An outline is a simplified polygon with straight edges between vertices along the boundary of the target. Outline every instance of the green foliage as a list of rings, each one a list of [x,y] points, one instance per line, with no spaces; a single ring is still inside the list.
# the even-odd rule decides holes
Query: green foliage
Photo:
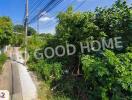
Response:
[[[132,93],[132,88],[131,83],[132,85],[132,78],[131,80],[132,74],[132,53],[128,53],[115,55],[112,51],[106,50],[102,56],[101,58],[94,55],[87,55],[83,57],[82,58],[83,67],[85,78],[89,83],[88,84],[90,88],[91,86],[91,90],[87,90],[91,92],[92,98],[94,94],[95,99],[99,98],[104,100],[105,98],[114,100],[114,98],[119,98],[119,100],[124,98],[131,99]],[[111,94],[111,98],[110,96]]]
[[[74,100],[72,99],[71,99],[65,96],[54,96],[53,99],[50,100]]]
[[[23,33],[24,33],[24,26],[22,25],[15,25],[14,28],[14,32]]]
[[[7,59],[7,56],[5,54],[1,54],[0,57],[0,74],[2,71],[3,65]]]
[[[18,46],[19,47],[24,45],[24,36],[26,35],[22,34],[14,33],[13,37],[12,38],[12,44],[11,42],[12,46]]]
[[[35,29],[31,27],[28,27],[28,36],[29,36],[33,35],[37,33]]]
[[[10,18],[8,17],[0,17],[0,48],[2,48],[2,47],[11,43],[13,34],[13,24]]]
[[[56,62],[57,63],[50,63],[52,62],[48,63],[50,62],[43,60],[41,60],[39,61],[33,65],[31,66],[30,64],[29,67],[32,71],[33,70],[42,78],[47,82],[52,82],[53,80],[57,80],[61,78],[62,72],[62,68],[61,70],[62,66],[61,64]]]
[[[45,45],[45,41],[44,40],[41,36],[37,35],[32,35],[32,36],[28,38],[28,44],[31,44],[28,46],[28,50],[33,50],[37,49],[42,46]]]
[[[14,27],[14,31],[22,34],[23,33],[24,35],[25,32],[24,31],[25,29],[23,25],[15,25]],[[28,36],[33,35],[37,33],[36,30],[31,27],[28,27]]]
[[[37,35],[32,35],[32,36],[28,38],[28,44],[31,44],[29,45],[28,46],[27,50],[28,48],[28,52],[30,56],[28,63],[29,67],[30,65],[29,69],[34,71],[37,70],[33,67],[36,66],[37,61],[38,61],[34,56],[35,51],[36,49],[40,49],[45,43],[45,41],[44,41]]]
[[[129,44],[131,40],[132,36],[132,34],[131,36],[132,31],[129,27],[131,24],[132,20],[131,13],[131,9],[127,4],[125,0],[122,2],[121,0],[117,0],[115,4],[111,5],[113,6],[109,8],[96,8],[95,15],[96,13],[96,17],[95,22],[98,27],[106,33],[108,37],[122,36],[121,37],[123,38],[124,46],[130,45]]]
[[[31,36],[28,40],[28,44],[30,44],[28,47],[28,49],[30,56],[28,63],[29,65],[29,69],[34,71],[38,73],[41,77],[47,81],[53,78],[53,79],[57,79],[56,80],[60,78],[62,73],[61,71],[62,65],[59,63],[55,62],[55,63],[50,61],[50,62],[46,60],[39,60],[34,57],[34,54],[35,50],[43,48],[41,47],[46,45],[48,40],[52,39],[52,35],[50,34],[42,34],[40,35],[35,35]]]
[[[95,14],[92,12],[81,12],[83,13],[79,12],[75,13],[70,9],[65,13],[61,13],[58,15],[59,23],[56,30],[57,31],[56,34],[57,39],[62,43],[65,43],[67,41],[69,43],[71,43],[75,45],[76,46],[78,46],[79,42],[84,41],[86,41],[89,36],[94,36],[95,38],[100,37],[102,36],[102,32],[97,25],[96,26],[94,22],[95,18]]]
[[[42,48],[47,44],[47,40],[50,40],[48,39],[52,38],[52,34],[51,36],[49,35],[50,36],[44,35],[40,35],[34,34],[36,35],[32,35],[32,36],[28,38],[28,44],[29,44],[27,48],[30,56],[28,63],[30,65],[32,65],[33,62],[34,64],[38,61],[37,60],[34,55],[36,49],[37,50]],[[49,38],[47,38],[47,37],[48,37]],[[31,67],[31,69],[32,69],[32,68]]]
[[[68,100],[115,100],[132,100],[132,78],[131,80],[132,74],[132,51],[131,49],[132,45],[131,40],[132,42],[131,20],[132,12],[131,7],[127,5],[125,1],[117,0],[115,4],[114,4],[109,8],[98,8],[93,12],[90,11],[86,12],[73,12],[72,6],[65,12],[61,12],[58,16],[58,24],[56,28],[56,34],[53,36],[49,34],[45,35],[46,34],[36,35],[30,37],[28,43],[30,44],[28,48],[30,54],[30,58],[28,62],[29,64],[29,69],[34,71],[48,83],[52,88],[56,87],[53,92],[56,98],[58,96],[57,100]],[[89,36],[93,36],[95,40],[100,40],[101,37],[112,38],[119,36],[123,37],[124,50],[120,51],[112,50],[114,51],[107,50],[94,53],[96,54],[90,53],[80,54],[81,52],[79,43],[89,41]],[[35,59],[33,54],[35,49],[44,48],[48,46],[55,48],[57,45],[61,45],[65,46],[65,42],[72,44],[78,49],[74,56],[55,57],[49,60],[50,59],[39,60]],[[73,75],[75,70],[77,74]]]

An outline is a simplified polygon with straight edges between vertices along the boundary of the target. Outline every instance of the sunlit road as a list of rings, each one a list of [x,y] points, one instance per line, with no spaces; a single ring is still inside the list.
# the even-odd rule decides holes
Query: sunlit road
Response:
[[[12,100],[23,100],[22,91],[20,79],[19,71],[17,62],[13,61],[12,61],[11,65],[12,69],[12,92],[11,96]]]
[[[11,100],[37,100],[37,90],[28,71],[27,69],[28,68],[23,65],[24,61],[22,58],[20,53],[19,52],[18,48],[14,48],[11,53],[10,56],[11,59],[9,60],[4,68],[3,74],[0,77],[0,90],[8,90],[10,92],[10,96]]]
[[[28,70],[26,69],[28,68],[23,65],[24,61],[18,49],[19,48],[14,48],[13,53],[16,53],[12,56],[14,56],[14,60],[12,64],[13,68],[13,83],[14,81],[13,86],[14,93],[13,91],[13,93],[18,95],[16,96],[13,95],[13,100],[36,100],[37,96],[37,90],[32,80],[30,75],[29,74]],[[19,97],[19,99],[15,99],[18,97]]]

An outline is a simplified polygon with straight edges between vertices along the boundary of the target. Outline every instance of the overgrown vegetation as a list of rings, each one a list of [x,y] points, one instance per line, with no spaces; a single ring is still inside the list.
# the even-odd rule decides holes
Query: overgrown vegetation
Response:
[[[5,55],[3,51],[5,50],[3,48],[7,45],[11,44],[13,39],[12,40],[13,34],[13,24],[10,18],[8,17],[7,17],[3,16],[5,17],[0,17],[0,74],[2,72],[3,66],[6,60],[7,60],[7,56]]]
[[[13,30],[13,24],[10,18],[8,17],[0,17],[0,48],[2,48],[6,45],[10,44],[12,42]]]
[[[0,57],[0,74],[1,74],[3,67],[4,64],[7,59],[7,56],[5,54],[1,54]]]
[[[14,28],[14,32],[16,32],[20,34],[24,34],[26,32],[24,31],[25,29],[23,25],[15,25]],[[27,35],[29,36],[35,34],[36,34],[36,30],[33,28],[32,27],[28,27],[28,34]]]
[[[42,78],[45,82],[45,83],[49,85],[52,90],[54,100],[132,100],[132,49],[131,51],[132,45],[132,11],[131,7],[126,4],[126,1],[122,2],[121,0],[117,0],[110,8],[98,8],[93,12],[87,11],[89,12],[73,12],[72,7],[71,7],[65,12],[61,12],[58,16],[58,21],[59,23],[56,28],[56,35],[36,35],[32,36],[29,40],[29,47],[28,49],[30,54],[30,58],[28,63],[29,65],[29,69],[36,72],[38,76]],[[113,38],[118,36],[122,37],[123,44],[123,48],[117,49],[113,49],[101,50],[98,52],[84,52],[84,54],[80,54],[79,42],[92,41],[87,37],[93,36],[95,40],[99,40],[103,37],[107,38]],[[35,49],[50,47],[54,48],[58,45],[65,45],[66,42],[75,45],[77,48],[77,52],[73,56],[55,57],[51,59],[45,59],[39,60],[35,59],[34,54]]]

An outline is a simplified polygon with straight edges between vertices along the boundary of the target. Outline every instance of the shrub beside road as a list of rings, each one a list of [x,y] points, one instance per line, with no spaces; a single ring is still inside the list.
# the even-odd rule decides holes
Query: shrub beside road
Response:
[[[7,59],[7,57],[4,53],[0,55],[0,74],[2,72],[3,66]]]

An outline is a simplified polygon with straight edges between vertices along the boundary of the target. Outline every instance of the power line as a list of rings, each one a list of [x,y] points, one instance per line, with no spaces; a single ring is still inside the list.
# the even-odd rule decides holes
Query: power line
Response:
[[[31,20],[33,20],[37,18],[43,11],[43,9],[47,9],[47,7],[51,5],[54,1],[53,0],[49,0],[51,1],[40,10],[39,11]]]
[[[38,19],[46,15],[46,13],[47,13],[52,10],[55,6],[57,6],[59,2],[61,3],[63,0],[59,0],[61,1],[57,1],[57,3],[55,5],[51,6],[49,6],[49,8],[46,12],[45,14],[36,14],[34,18],[34,20]],[[73,5],[76,0],[73,0],[70,5]],[[67,8],[67,7],[62,10],[63,11],[67,9]],[[35,10],[33,7],[32,11],[34,11],[34,14],[35,13],[34,9]],[[40,4],[41,5],[42,2],[39,3],[38,8]],[[31,18],[31,14],[30,12],[30,16]],[[42,12],[41,9],[40,11]],[[46,9],[45,8],[45,10],[46,10]],[[37,19],[37,17],[38,17],[38,18]],[[33,18],[32,19],[33,21]],[[33,12],[32,12],[32,13],[33,13]]]
[[[46,14],[42,15],[41,14],[45,11],[47,14],[49,12],[62,2],[64,0],[53,0],[55,1],[51,1],[44,7],[38,12],[39,13],[35,15],[29,22],[30,23],[34,22],[37,18],[40,18]]]
[[[51,23],[52,22],[53,25],[54,24],[58,22],[56,21],[53,22],[51,21],[51,22],[48,22],[45,23],[46,27],[50,27],[51,25]],[[70,4],[71,5],[73,5],[76,1],[77,0],[73,0]],[[64,8],[61,10],[61,12],[66,10],[69,6]],[[57,18],[52,15],[51,18],[54,17],[55,19]],[[60,12],[58,12],[55,16],[59,13]],[[43,17],[42,15],[41,17]],[[39,21],[39,20],[38,19],[38,21]],[[38,24],[37,23],[37,25],[38,25]]]
[[[37,8],[44,2],[44,0],[40,0],[40,2],[38,2],[34,5],[30,11],[30,16],[34,13],[32,12],[36,12],[34,11],[38,9]]]
[[[66,7],[59,11],[55,16],[61,11],[61,12],[66,10],[69,6],[67,7],[66,5]],[[37,29],[39,33],[39,19],[38,17],[37,24]],[[45,23],[46,25],[46,27],[52,26],[50,25],[51,23],[49,22]],[[71,0],[73,1],[69,4],[72,5],[77,1],[75,0]],[[56,21],[52,22],[51,20],[52,23],[52,24],[54,24],[58,22]],[[54,17],[53,14],[51,18]],[[42,16],[44,15],[40,16],[40,17],[44,17]],[[56,19],[56,18],[55,17],[55,19]]]
[[[87,0],[83,0],[81,4],[74,9],[74,11],[78,11],[76,10],[80,9],[81,5],[82,7],[84,3],[86,3]]]
[[[37,15],[38,13],[42,8],[43,7],[47,6],[46,5],[45,0],[38,0],[38,2],[35,2],[35,3],[31,9],[30,7],[30,14],[29,12],[30,18],[34,15]],[[52,0],[53,1],[55,0]],[[44,5],[44,3],[45,3],[45,4]],[[50,0],[50,1],[51,1],[51,0]]]
[[[36,6],[33,7],[31,12],[30,13],[30,18],[31,18],[29,22],[30,24],[37,20],[39,21],[40,18],[44,16],[47,16],[45,15],[49,12],[62,2],[64,0],[58,0],[60,1],[56,0],[51,1],[53,0],[51,0],[49,3],[45,4],[46,5],[42,8],[40,7],[41,5],[41,4],[45,3],[41,0],[39,2],[35,2],[37,3]],[[76,11],[79,9],[80,9],[81,5],[82,7],[83,5],[87,0],[83,0],[85,1],[81,1],[83,2],[73,10]],[[37,14],[36,15],[32,17],[31,15],[36,12]],[[70,5],[71,5],[77,0],[73,0]],[[37,8],[41,8],[38,12],[34,10],[38,9]],[[63,11],[67,9],[67,8],[62,9],[64,10],[60,10]],[[44,24],[46,24],[50,23],[48,22],[46,23]],[[43,14],[41,13],[46,12]],[[55,21],[54,23],[56,23]],[[49,24],[48,26],[50,26]]]
[[[33,5],[37,5],[35,4],[40,0],[31,0],[33,1],[31,5],[28,6],[31,8],[35,6]]]
[[[64,7],[66,8],[63,8],[60,12],[66,11],[65,10],[69,7]],[[69,4],[72,5],[74,4],[76,0],[74,0]],[[60,13],[58,12],[55,16],[58,14]],[[50,17],[54,17],[53,15]],[[42,15],[41,17],[43,17]],[[55,18],[56,18],[57,17],[55,17]],[[48,23],[48,22],[47,21],[47,23]]]
[[[56,4],[49,8],[47,11],[48,13],[50,11],[60,3],[64,0],[59,0]],[[40,16],[38,17],[40,18],[44,16],[42,15]]]
[[[78,10],[87,0],[84,0],[80,5],[76,7],[74,11]],[[45,23],[46,25],[46,27],[52,26],[48,23],[50,22]],[[73,5],[74,4],[76,0],[73,0],[70,5]],[[62,11],[66,10],[68,8],[64,8]],[[55,24],[57,22],[52,23]],[[53,15],[52,17],[54,17]],[[56,18],[56,17],[55,16],[55,18]],[[48,25],[47,26],[47,24],[48,24]]]

